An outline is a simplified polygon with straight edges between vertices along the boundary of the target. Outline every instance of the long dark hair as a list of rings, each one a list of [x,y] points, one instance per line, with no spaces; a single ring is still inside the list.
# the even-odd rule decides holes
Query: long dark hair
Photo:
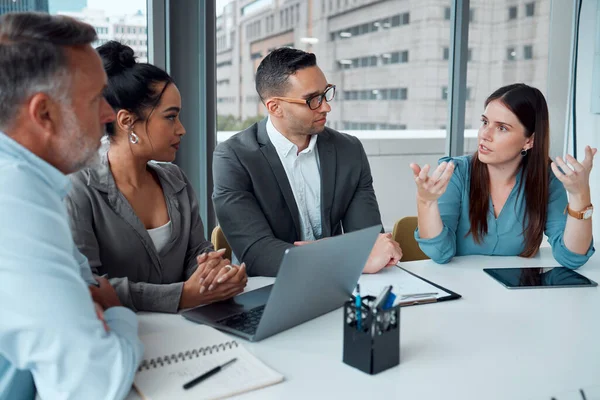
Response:
[[[485,106],[495,100],[501,101],[519,120],[524,127],[526,137],[531,137],[535,132],[535,140],[533,146],[522,159],[520,167],[523,171],[523,176],[517,193],[524,193],[526,206],[523,222],[523,233],[525,240],[525,245],[520,257],[533,257],[537,252],[542,241],[547,214],[549,189],[549,117],[547,104],[543,95],[538,89],[520,83],[505,86],[497,90],[486,99]],[[475,242],[479,244],[488,231],[487,218],[489,208],[490,188],[489,175],[487,166],[478,159],[476,152],[471,163],[472,170],[471,176],[469,216],[471,228],[467,234],[472,234]]]

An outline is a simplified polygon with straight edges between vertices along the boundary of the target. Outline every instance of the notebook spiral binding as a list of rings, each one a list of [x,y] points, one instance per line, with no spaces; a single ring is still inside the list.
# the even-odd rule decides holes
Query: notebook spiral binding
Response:
[[[209,346],[197,349],[189,350],[184,353],[180,352],[177,354],[166,355],[162,357],[153,358],[149,360],[143,360],[138,368],[138,372],[145,370],[162,367],[165,365],[181,362],[216,352],[223,351],[237,347],[240,345],[234,340],[226,342],[217,345]]]

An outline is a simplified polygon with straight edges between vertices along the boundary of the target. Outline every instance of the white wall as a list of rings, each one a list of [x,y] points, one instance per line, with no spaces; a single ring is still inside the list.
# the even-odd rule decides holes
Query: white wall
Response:
[[[597,0],[583,0],[579,35],[577,89],[576,103],[577,107],[577,149],[578,159],[582,160],[584,155],[584,149],[586,145],[600,148],[600,115],[591,113],[592,72],[596,35],[596,24],[597,8],[600,7]],[[595,166],[590,177],[592,201],[596,207],[593,223],[594,235],[597,239],[600,235],[600,153],[595,158]]]
[[[397,137],[393,139],[377,138],[375,130],[371,139],[366,135],[358,135],[365,149],[369,161],[374,182],[374,187],[382,216],[382,221],[386,231],[391,231],[396,221],[405,216],[416,216],[416,188],[409,164],[414,162],[422,167],[426,164],[436,166],[439,159],[445,155],[445,132],[441,131],[431,137],[425,137],[436,131],[423,131],[407,137]],[[476,140],[476,130],[465,134],[465,148],[469,152],[474,151]],[[354,134],[351,130],[349,133]]]

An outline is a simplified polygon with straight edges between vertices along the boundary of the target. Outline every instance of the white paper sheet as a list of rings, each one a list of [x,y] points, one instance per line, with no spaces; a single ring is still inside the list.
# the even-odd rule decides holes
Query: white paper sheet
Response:
[[[389,267],[375,274],[363,274],[359,280],[361,296],[365,296],[369,295],[377,297],[386,285],[392,285],[392,291],[396,296],[395,304],[410,300],[423,302],[427,300],[431,300],[451,295],[449,293],[434,286],[398,267]],[[408,295],[422,295],[416,296],[402,298]],[[424,295],[422,294],[438,293],[433,295]]]

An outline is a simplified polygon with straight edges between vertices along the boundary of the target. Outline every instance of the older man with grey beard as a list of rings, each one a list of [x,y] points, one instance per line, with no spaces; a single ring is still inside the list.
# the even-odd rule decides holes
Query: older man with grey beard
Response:
[[[103,90],[107,80],[99,56],[90,45],[97,38],[93,27],[70,18],[31,13],[3,15],[0,21],[0,399],[32,399],[37,394],[44,399],[122,399],[129,391],[143,351],[137,335],[137,321],[134,313],[121,306],[114,290],[106,280],[98,279],[99,287],[87,285],[94,282],[86,259],[77,250],[73,242],[63,199],[69,189],[70,182],[66,175],[85,167],[95,159],[105,124],[114,120],[114,112],[103,97]]]

